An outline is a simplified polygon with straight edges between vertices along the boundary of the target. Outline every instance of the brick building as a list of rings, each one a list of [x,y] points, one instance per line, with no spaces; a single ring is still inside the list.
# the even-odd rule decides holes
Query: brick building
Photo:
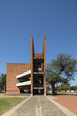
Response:
[[[46,36],[44,36],[43,50],[41,54],[35,54],[34,52],[33,37],[32,35],[31,38],[31,63],[7,63],[6,70],[7,74],[6,72],[7,75],[6,80],[6,93],[25,93],[27,89],[30,94],[31,92],[31,95],[38,94],[42,94],[46,95],[46,73],[45,75],[46,67]]]

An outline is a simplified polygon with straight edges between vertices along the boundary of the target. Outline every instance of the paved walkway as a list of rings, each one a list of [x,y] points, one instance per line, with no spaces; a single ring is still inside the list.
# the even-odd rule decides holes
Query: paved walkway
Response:
[[[63,113],[61,109],[60,109],[46,97],[44,96],[33,96],[28,100],[19,108],[10,116],[65,116],[67,115]]]
[[[77,116],[77,96],[69,95],[59,95],[54,97],[58,99],[53,99],[60,104],[68,109],[72,112],[76,114]]]

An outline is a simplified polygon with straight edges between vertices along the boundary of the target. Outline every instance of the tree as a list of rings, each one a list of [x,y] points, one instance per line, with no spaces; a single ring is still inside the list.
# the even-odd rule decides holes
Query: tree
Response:
[[[1,90],[5,90],[6,88],[6,74],[1,74],[0,77],[0,86]]]
[[[58,86],[57,85],[56,90],[60,92],[60,90],[64,91],[63,90],[67,91],[65,90],[70,90],[70,88],[69,84],[62,84]]]
[[[49,64],[48,62],[46,71],[47,77],[47,81],[51,83],[52,87],[52,94],[55,94],[55,84],[61,82],[61,83],[65,83],[65,84],[69,82],[70,80],[74,80],[74,75],[76,71],[77,73],[77,69],[76,66],[77,62],[74,58],[73,59],[71,55],[62,54],[62,53],[58,55],[57,55],[56,59],[53,59]]]

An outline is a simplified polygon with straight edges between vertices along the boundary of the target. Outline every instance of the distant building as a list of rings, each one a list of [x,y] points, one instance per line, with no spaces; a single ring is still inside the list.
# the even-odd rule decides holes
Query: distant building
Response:
[[[51,91],[52,93],[52,87],[50,83],[48,82],[46,82],[46,92],[47,92]]]
[[[31,63],[7,63],[6,74],[7,72],[6,85],[6,93],[23,93],[28,92],[32,94],[30,95],[38,94],[42,94],[46,95],[46,73],[45,75],[46,67],[46,36],[44,36],[43,51],[41,54],[35,54],[34,49],[33,40],[33,36],[31,36]]]

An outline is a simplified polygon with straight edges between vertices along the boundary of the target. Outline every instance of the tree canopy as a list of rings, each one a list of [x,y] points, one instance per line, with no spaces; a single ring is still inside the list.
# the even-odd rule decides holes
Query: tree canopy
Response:
[[[6,88],[6,74],[3,74],[3,72],[0,76],[0,88],[1,90],[5,90]]]
[[[77,85],[73,86],[70,86],[70,84],[60,84],[62,85],[57,85],[56,87],[56,91],[59,91],[59,93],[61,89],[61,91],[66,90],[64,91],[71,90],[69,91],[73,90],[76,91],[77,89]]]
[[[64,54],[60,53],[62,54],[57,55],[56,59],[54,59],[49,63],[47,65],[46,73],[47,71],[46,75],[47,73],[47,81],[51,83],[52,87],[52,93],[55,94],[55,84],[60,82],[63,83],[67,83],[71,80],[74,80],[74,75],[76,71],[77,73],[77,66],[76,68],[77,60],[73,58],[72,59],[72,55],[68,55]]]

